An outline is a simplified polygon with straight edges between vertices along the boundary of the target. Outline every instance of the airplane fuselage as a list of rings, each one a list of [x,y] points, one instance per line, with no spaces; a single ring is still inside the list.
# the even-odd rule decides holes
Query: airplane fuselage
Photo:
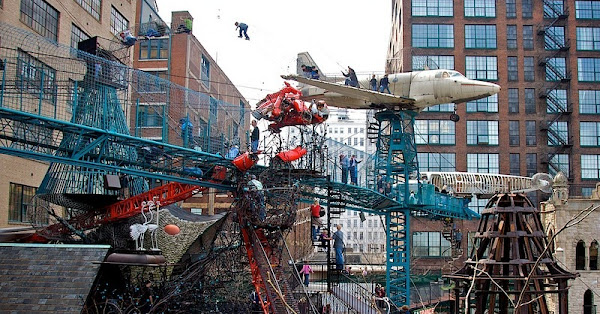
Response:
[[[425,70],[421,71],[391,74],[388,75],[390,92],[394,95],[414,99],[413,107],[417,110],[421,110],[427,107],[447,103],[461,103],[490,96],[499,92],[500,86],[487,82],[468,79],[457,71],[449,70]],[[302,90],[303,98],[317,98],[322,99],[332,106],[357,109],[362,109],[376,105],[367,100],[327,91],[320,88],[306,86]],[[370,77],[358,81],[361,89],[368,89]],[[382,76],[378,78],[378,84]]]

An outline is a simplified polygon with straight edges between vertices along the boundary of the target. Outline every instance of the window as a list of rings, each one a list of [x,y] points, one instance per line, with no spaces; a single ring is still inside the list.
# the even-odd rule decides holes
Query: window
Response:
[[[498,121],[467,121],[467,145],[498,145]]]
[[[241,99],[239,104],[240,110],[240,115],[239,124],[237,125],[244,126],[245,124],[245,113],[246,109],[245,104]],[[330,130],[329,132],[331,132]]]
[[[412,70],[415,71],[424,70],[425,68],[432,69],[454,69],[454,56],[412,56]]]
[[[582,187],[581,190],[581,196],[590,198],[592,194],[596,189],[595,187]]]
[[[514,146],[519,146],[520,144],[520,136],[519,121],[509,121],[509,145]]]
[[[558,50],[565,46],[565,38],[564,27],[560,26],[558,27],[550,27],[546,28],[545,35],[545,50]]]
[[[479,214],[483,213],[482,212],[485,208],[489,200],[487,199],[479,199],[474,195],[471,199],[471,200],[468,204],[469,209],[473,210]],[[469,241],[469,245],[467,246],[471,247],[471,241]]]
[[[495,6],[495,0],[464,0],[465,12],[465,17],[496,17]]]
[[[578,270],[585,270],[585,259],[586,261],[585,253],[586,249],[585,247],[585,243],[581,240],[579,240],[576,246],[576,265],[575,269]]]
[[[516,18],[517,14],[516,13],[516,0],[506,0],[506,17],[509,18]]]
[[[600,19],[600,1],[575,1],[575,10],[577,19]]]
[[[202,82],[207,89],[210,88],[210,62],[208,58],[204,55],[202,55],[201,72],[201,78]]]
[[[506,33],[507,39],[507,48],[510,49],[517,49],[517,26],[515,25],[507,25]]]
[[[594,303],[594,296],[592,290],[588,289],[584,292],[583,301],[583,309],[582,313],[585,314],[591,314],[596,312],[596,306]]]
[[[598,270],[598,242],[594,240],[591,244],[589,250],[589,270]]]
[[[455,104],[451,103],[447,103],[449,104],[442,104],[429,107],[426,108],[421,111],[425,112],[454,112]]]
[[[31,217],[27,215],[27,208],[34,205],[33,199],[36,193],[37,188],[14,183],[10,182],[9,207],[9,222],[13,222],[22,223],[31,222]]]
[[[100,19],[101,5],[101,0],[74,0],[83,8],[95,18],[98,20]]]
[[[560,171],[562,171],[568,178],[570,175],[569,158],[569,154],[557,154],[553,156],[552,157],[549,162],[550,163],[549,172],[552,176],[554,176]]]
[[[596,82],[600,81],[600,58],[578,58],[578,80],[581,82]]]
[[[433,17],[440,16],[453,16],[453,0],[412,0],[412,16],[429,16]]]
[[[526,176],[530,177],[537,173],[537,154],[533,153],[528,153],[530,154],[526,154]]]
[[[476,100],[467,102],[466,107],[467,112],[494,112],[492,113],[498,112],[498,98],[497,94],[490,96]]]
[[[475,48],[496,49],[496,25],[465,25],[465,48]]]
[[[56,74],[56,70],[50,67],[22,50],[18,49],[16,80],[16,87],[27,92],[41,96],[42,99],[49,101],[54,105],[56,104],[57,93]]]
[[[556,18],[563,14],[564,14],[564,5],[563,0],[545,0],[544,3],[544,18]]]
[[[140,41],[140,59],[168,59],[168,51],[169,39],[165,38],[161,39],[153,38],[146,40]]]
[[[508,81],[517,81],[518,79],[518,62],[517,57],[508,57],[507,59],[508,77]]]
[[[213,125],[217,125],[218,114],[218,110],[219,100],[211,96],[210,98],[209,111],[209,116],[210,124]]]
[[[74,24],[72,24],[71,33],[71,46],[72,48],[77,49],[78,47],[78,43],[81,41],[89,39],[90,37],[78,27]]]
[[[533,26],[531,25],[524,25],[523,28],[523,49],[530,50],[534,48],[533,28]]]
[[[467,172],[488,173],[499,174],[499,154],[467,154]]]
[[[535,93],[535,89],[527,88],[526,87],[524,97],[525,95],[525,113],[529,114],[536,113]]]
[[[586,50],[590,51],[595,50],[600,50],[600,28],[592,27],[576,27],[576,46],[577,50]]]
[[[512,154],[512,152],[509,156],[510,170],[510,175],[519,176],[520,176],[520,154],[516,153],[517,154]]]
[[[413,232],[412,237],[412,255],[416,257],[444,257],[451,256],[451,243],[446,239],[442,236],[441,232]]]
[[[526,145],[529,146],[536,146],[537,144],[537,136],[536,121],[535,121],[527,120],[529,121],[525,121],[526,133]]]
[[[454,40],[453,25],[437,24],[412,24],[412,43],[413,47],[430,48],[454,48]]]
[[[498,80],[497,71],[497,57],[487,56],[466,56],[466,76],[471,79],[488,80]]]
[[[559,57],[555,58],[549,58],[546,60],[547,64],[545,68],[546,68],[546,81],[558,81],[562,79],[567,78],[566,67],[566,59],[563,57]]]
[[[600,155],[585,155],[581,154],[581,173],[582,179],[600,179]]]
[[[519,92],[517,88],[509,88],[508,91],[508,109],[509,113],[518,113],[519,111]]]
[[[41,35],[57,42],[58,26],[59,12],[44,0],[21,0],[20,11],[20,21]]]
[[[579,112],[583,114],[600,114],[600,90],[579,90]]]
[[[527,81],[534,81],[535,79],[535,74],[534,57],[524,57],[524,68],[523,66],[524,74],[524,80]]]
[[[444,120],[416,120],[414,126],[415,140],[416,144],[436,144],[455,145],[455,122]]]
[[[550,146],[560,146],[565,145],[569,143],[568,134],[568,125],[566,121],[555,121],[549,124],[548,140],[547,145]]]
[[[417,157],[419,165],[419,170],[422,172],[440,171],[443,172],[451,172],[456,171],[455,164],[455,153],[418,153]]]
[[[533,9],[532,0],[522,0],[522,17],[525,18],[531,18],[532,16]]]
[[[110,23],[111,31],[114,35],[118,35],[120,32],[129,28],[129,22],[115,7],[111,7],[111,18]]]
[[[600,146],[600,122],[579,122],[579,141],[582,146]]]
[[[566,112],[568,108],[567,107],[568,102],[567,101],[567,91],[563,89],[555,89],[548,91],[546,98],[547,108],[546,113],[557,113]]]
[[[160,103],[158,104],[140,104],[139,108],[138,119],[138,126],[143,127],[162,127],[163,123],[163,114],[165,103]]]

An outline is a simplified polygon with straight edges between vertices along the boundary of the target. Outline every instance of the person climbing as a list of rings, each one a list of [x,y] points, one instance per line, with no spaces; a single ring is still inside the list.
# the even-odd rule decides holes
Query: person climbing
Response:
[[[344,73],[342,70],[342,74],[346,77],[345,84],[353,87],[358,87],[358,80],[355,71],[349,65],[348,67],[348,73]]]
[[[371,80],[369,81],[370,83],[370,89],[373,91],[377,91],[377,80],[375,74],[373,74]]]
[[[386,89],[387,91],[387,93],[391,94],[391,92],[389,88],[389,81],[388,74],[385,74],[383,78],[381,78],[379,85],[379,92],[383,93]]]
[[[455,234],[456,249],[461,249],[462,243],[462,231],[461,233],[460,229],[456,229]]]
[[[323,100],[319,100],[315,106],[315,102],[314,99],[309,107],[309,108],[314,118],[316,118],[318,122],[323,122],[328,119],[330,111],[329,110],[326,104]]]
[[[310,206],[311,212],[311,219],[312,235],[313,241],[317,241],[318,239],[318,233],[320,228],[323,224],[320,218],[321,216],[321,207],[318,199],[315,199],[313,204]]]
[[[236,30],[239,29],[239,38],[242,38],[242,35],[244,35],[246,40],[248,40],[250,39],[247,33],[248,27],[248,25],[244,23],[235,22]]]
[[[129,47],[134,45],[137,40],[137,38],[133,36],[129,30],[124,30],[118,35],[120,35],[122,43],[126,46]]]

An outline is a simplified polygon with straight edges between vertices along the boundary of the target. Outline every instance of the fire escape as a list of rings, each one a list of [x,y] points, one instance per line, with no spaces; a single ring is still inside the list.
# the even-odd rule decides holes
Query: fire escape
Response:
[[[538,64],[544,68],[545,78],[544,85],[539,95],[540,99],[545,99],[546,105],[545,121],[540,121],[540,131],[546,135],[547,141],[546,152],[541,158],[541,163],[548,167],[545,171],[554,174],[560,171],[568,173],[571,156],[572,141],[569,130],[572,108],[567,99],[570,86],[570,74],[567,69],[570,45],[565,35],[568,13],[563,1],[544,0],[544,21],[536,33],[544,38],[544,48],[546,53],[538,60]]]

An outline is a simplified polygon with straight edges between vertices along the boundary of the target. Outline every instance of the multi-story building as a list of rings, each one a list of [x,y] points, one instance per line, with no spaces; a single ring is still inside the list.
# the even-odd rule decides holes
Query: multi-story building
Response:
[[[140,104],[135,110],[136,114],[132,114],[131,123],[135,125],[136,135],[164,142],[175,142],[178,137],[183,146],[200,148],[205,151],[225,154],[230,145],[246,146],[246,133],[250,124],[250,105],[193,34],[193,17],[186,11],[172,12],[170,31],[158,15],[154,1],[143,0],[138,2],[138,42],[135,46],[134,57],[134,67],[181,86],[187,90],[138,90],[146,101]],[[144,40],[149,30],[168,29]],[[146,97],[150,93],[156,93],[156,97]],[[170,120],[161,118],[168,115]]]
[[[393,0],[392,5],[392,28],[386,71],[390,73],[419,70],[438,67],[458,70],[470,78],[494,82],[503,88],[497,95],[464,104],[446,104],[428,108],[417,117],[415,129],[420,171],[462,171],[530,176],[538,172],[547,172],[554,175],[561,170],[568,179],[572,195],[590,195],[599,179],[600,141],[600,98],[598,66],[600,62],[600,45],[595,44],[600,35],[600,1],[522,0],[495,1],[485,0],[455,1]],[[412,222],[413,252],[417,244],[439,246],[422,257],[435,261],[449,244],[441,234],[441,225]],[[486,200],[472,200],[471,205],[476,212],[484,207]],[[470,222],[459,222],[464,234],[475,228]],[[455,109],[460,118],[458,122],[450,121],[449,116]],[[532,201],[537,202],[539,196],[531,195]]]
[[[66,79],[63,74],[58,74],[61,69],[61,58],[69,58],[69,49],[46,49],[48,42],[76,48],[79,41],[95,36],[106,40],[99,43],[101,49],[112,50],[111,43],[119,43],[118,33],[128,28],[135,19],[136,10],[135,2],[115,0],[96,1],[86,0],[67,1],[51,0],[21,0],[19,1],[0,1],[0,22],[8,25],[13,28],[23,30],[22,33],[13,32],[0,34],[0,58],[3,62],[0,72],[4,72],[2,78],[8,82],[18,81],[29,83],[29,88],[16,89],[16,93],[31,95],[31,84],[43,82],[44,88],[36,92],[41,97],[26,101],[32,97],[21,97],[27,100],[21,103],[24,109],[30,105],[39,108],[62,108],[61,102],[66,102]],[[48,168],[48,163],[6,155],[0,155],[0,170],[3,175],[0,184],[0,227],[12,227],[22,225],[30,225],[32,219],[26,213],[25,207],[30,204]],[[24,37],[30,32],[40,35],[40,43],[36,51],[28,48],[36,46],[31,41],[39,40],[34,36]],[[12,88],[4,84],[2,88]],[[5,94],[5,103],[9,101]],[[121,60],[127,64],[131,61]]]

